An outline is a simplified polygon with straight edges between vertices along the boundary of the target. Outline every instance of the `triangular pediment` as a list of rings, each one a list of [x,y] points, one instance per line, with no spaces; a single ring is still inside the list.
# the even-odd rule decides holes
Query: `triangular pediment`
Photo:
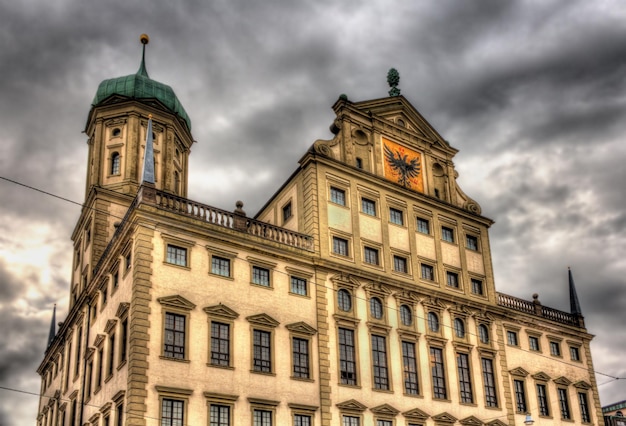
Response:
[[[442,149],[456,153],[457,151],[449,146],[448,144],[434,128],[403,95],[353,103],[350,105],[356,110],[371,117],[380,119],[387,123],[389,123],[384,130],[392,135],[403,136],[407,138],[414,138],[430,145],[434,145]]]
[[[431,416],[418,408],[415,408],[410,410],[403,413],[402,412],[403,416],[411,420],[425,420],[427,419]]]
[[[128,313],[130,307],[130,303],[124,302],[123,302],[118,305],[118,308],[116,312],[116,317],[120,318],[124,316]]]
[[[384,404],[370,409],[373,413],[378,415],[395,416],[399,413],[399,410],[395,409],[395,408],[388,404]]]
[[[246,320],[255,325],[263,326],[268,327],[274,328],[278,326],[279,322],[270,316],[265,313],[246,317]]]
[[[565,386],[569,386],[572,382],[572,381],[563,376],[560,377],[553,380],[557,384]]]
[[[168,307],[181,309],[184,310],[192,310],[197,306],[185,298],[179,295],[174,295],[172,296],[162,297],[157,299],[158,302],[163,305]]]
[[[529,375],[529,372],[524,369],[520,367],[518,367],[509,371],[510,374],[516,376],[521,377],[525,377]]]
[[[105,327],[105,332],[110,334],[112,330],[113,330],[117,323],[117,320],[116,320],[110,319],[112,320],[108,320]]]
[[[340,409],[340,410],[362,412],[366,410],[367,408],[366,406],[359,402],[354,399],[352,399],[347,401],[336,404],[336,407]]]
[[[471,416],[464,419],[460,420],[459,419],[459,423],[466,426],[482,426],[485,424],[484,423],[474,416]]]
[[[551,377],[545,373],[544,372],[540,372],[533,375],[531,376],[536,380],[543,381],[547,381],[551,380]]]
[[[98,334],[95,339],[93,345],[96,346],[96,347],[101,345],[105,340],[106,339],[106,335],[102,334]]]
[[[239,317],[239,313],[238,313],[229,307],[220,303],[220,304],[203,308],[203,310],[207,315],[219,317],[228,319],[233,320]]]
[[[507,424],[499,420],[494,420],[486,424],[488,426],[508,426]]]
[[[446,412],[433,416],[432,417],[436,424],[452,424],[456,422],[457,420],[458,419]]]
[[[584,381],[579,381],[575,383],[574,382],[574,387],[578,388],[579,389],[588,390],[592,388],[592,386],[588,383]]]
[[[309,335],[314,335],[317,331],[316,329],[309,325],[304,322],[299,322],[286,325],[285,327],[289,330],[293,332],[298,333]]]

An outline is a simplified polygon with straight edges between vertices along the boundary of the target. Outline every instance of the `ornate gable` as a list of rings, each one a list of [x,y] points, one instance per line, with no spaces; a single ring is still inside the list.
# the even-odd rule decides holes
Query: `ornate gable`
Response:
[[[255,325],[269,327],[274,328],[278,326],[279,322],[267,314],[263,313],[264,314],[259,314],[246,317],[246,320]]]
[[[374,414],[387,416],[394,417],[400,412],[396,409],[388,404],[384,404],[370,409]]]
[[[202,309],[207,315],[224,318],[231,320],[233,320],[239,317],[239,313],[235,311],[227,306],[220,303],[221,304],[206,307]]]
[[[157,299],[158,302],[166,307],[182,309],[183,310],[192,310],[197,306],[185,298],[179,295],[174,295],[172,296],[162,297]]]

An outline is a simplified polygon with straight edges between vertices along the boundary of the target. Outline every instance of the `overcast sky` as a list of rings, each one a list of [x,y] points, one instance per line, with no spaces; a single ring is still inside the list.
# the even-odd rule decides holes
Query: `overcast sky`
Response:
[[[239,198],[252,216],[296,168],[298,159],[316,139],[330,139],[331,106],[342,92],[355,102],[387,96],[386,72],[392,67],[399,69],[401,92],[460,153],[454,158],[462,190],[481,204],[483,213],[496,221],[490,232],[497,290],[530,300],[535,291],[544,305],[568,311],[567,266],[572,267],[588,331],[596,336],[592,344],[595,370],[610,376],[626,378],[626,234],[626,143],[626,8],[622,2],[577,0],[506,1],[390,0],[241,1],[237,0],[158,1],[0,0],[0,175],[79,203],[84,199],[87,150],[84,128],[93,97],[101,80],[135,73],[141,57],[140,33],[148,33],[147,68],[152,78],[172,86],[191,118],[195,144],[191,152],[189,198],[231,211]],[[53,304],[58,304],[58,321],[67,314],[72,248],[70,236],[81,207],[0,179],[0,426],[35,425],[38,396],[40,382],[36,370],[44,352]],[[626,382],[597,374],[602,405],[626,399]]]

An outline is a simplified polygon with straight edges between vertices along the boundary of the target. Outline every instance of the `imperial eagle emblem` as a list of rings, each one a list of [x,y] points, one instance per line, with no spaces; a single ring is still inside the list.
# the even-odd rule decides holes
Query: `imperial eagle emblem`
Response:
[[[395,174],[398,175],[398,183],[410,189],[411,185],[411,179],[415,178],[419,175],[421,167],[418,157],[408,158],[408,155],[404,154],[397,150],[394,153],[388,146],[384,145],[385,159]]]

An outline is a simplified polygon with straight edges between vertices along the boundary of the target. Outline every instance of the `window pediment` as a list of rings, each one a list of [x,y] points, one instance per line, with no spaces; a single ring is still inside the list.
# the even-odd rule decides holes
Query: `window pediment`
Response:
[[[105,332],[108,334],[110,334],[112,330],[113,330],[117,323],[117,320],[111,319],[112,320],[108,320],[105,327]]]
[[[102,334],[98,334],[95,339],[93,345],[97,347],[98,346],[100,346],[106,339],[106,335]]]
[[[402,412],[403,416],[411,420],[422,420],[424,421],[426,420],[431,416],[418,408],[415,408],[410,410],[403,413]]]
[[[591,389],[591,385],[588,383],[584,381],[581,381],[574,383],[574,387],[578,388],[579,389],[587,390]]]
[[[157,299],[158,302],[163,305],[172,308],[176,308],[189,311],[194,309],[197,306],[185,298],[179,295],[174,295],[172,296],[162,297]]]
[[[239,313],[235,311],[227,306],[220,303],[221,304],[206,307],[202,309],[206,314],[211,316],[220,317],[228,319],[233,320],[239,317]]]
[[[262,313],[264,314],[259,314],[246,317],[246,320],[252,324],[262,326],[274,328],[278,326],[280,323],[269,315]]]
[[[311,326],[302,321],[295,323],[289,324],[285,326],[290,331],[308,335],[312,335],[316,334],[317,330]]]
[[[569,386],[572,382],[572,381],[563,376],[553,380],[557,384],[565,386]]]
[[[485,424],[484,423],[474,416],[470,416],[466,418],[458,421],[462,424],[460,425],[469,426],[482,426]]]
[[[529,374],[529,372],[524,369],[520,367],[518,367],[509,371],[510,374],[515,376],[522,377],[527,377]]]
[[[123,302],[118,305],[118,308],[116,312],[116,317],[120,318],[126,315],[127,315],[128,312],[130,307],[130,303]]]
[[[446,412],[433,416],[432,417],[436,424],[452,424],[456,422],[457,420],[458,419]]]
[[[540,372],[530,376],[534,379],[540,381],[547,381],[551,380],[551,377],[545,373],[544,372]]]
[[[362,412],[366,410],[367,408],[366,406],[359,402],[354,399],[352,399],[347,401],[339,403],[336,404],[336,407],[340,409],[340,410]]]
[[[507,426],[507,424],[499,420],[495,420],[488,423],[487,422],[487,426]]]
[[[382,404],[382,405],[375,407],[374,407],[370,409],[374,414],[395,417],[400,411],[388,404]]]

